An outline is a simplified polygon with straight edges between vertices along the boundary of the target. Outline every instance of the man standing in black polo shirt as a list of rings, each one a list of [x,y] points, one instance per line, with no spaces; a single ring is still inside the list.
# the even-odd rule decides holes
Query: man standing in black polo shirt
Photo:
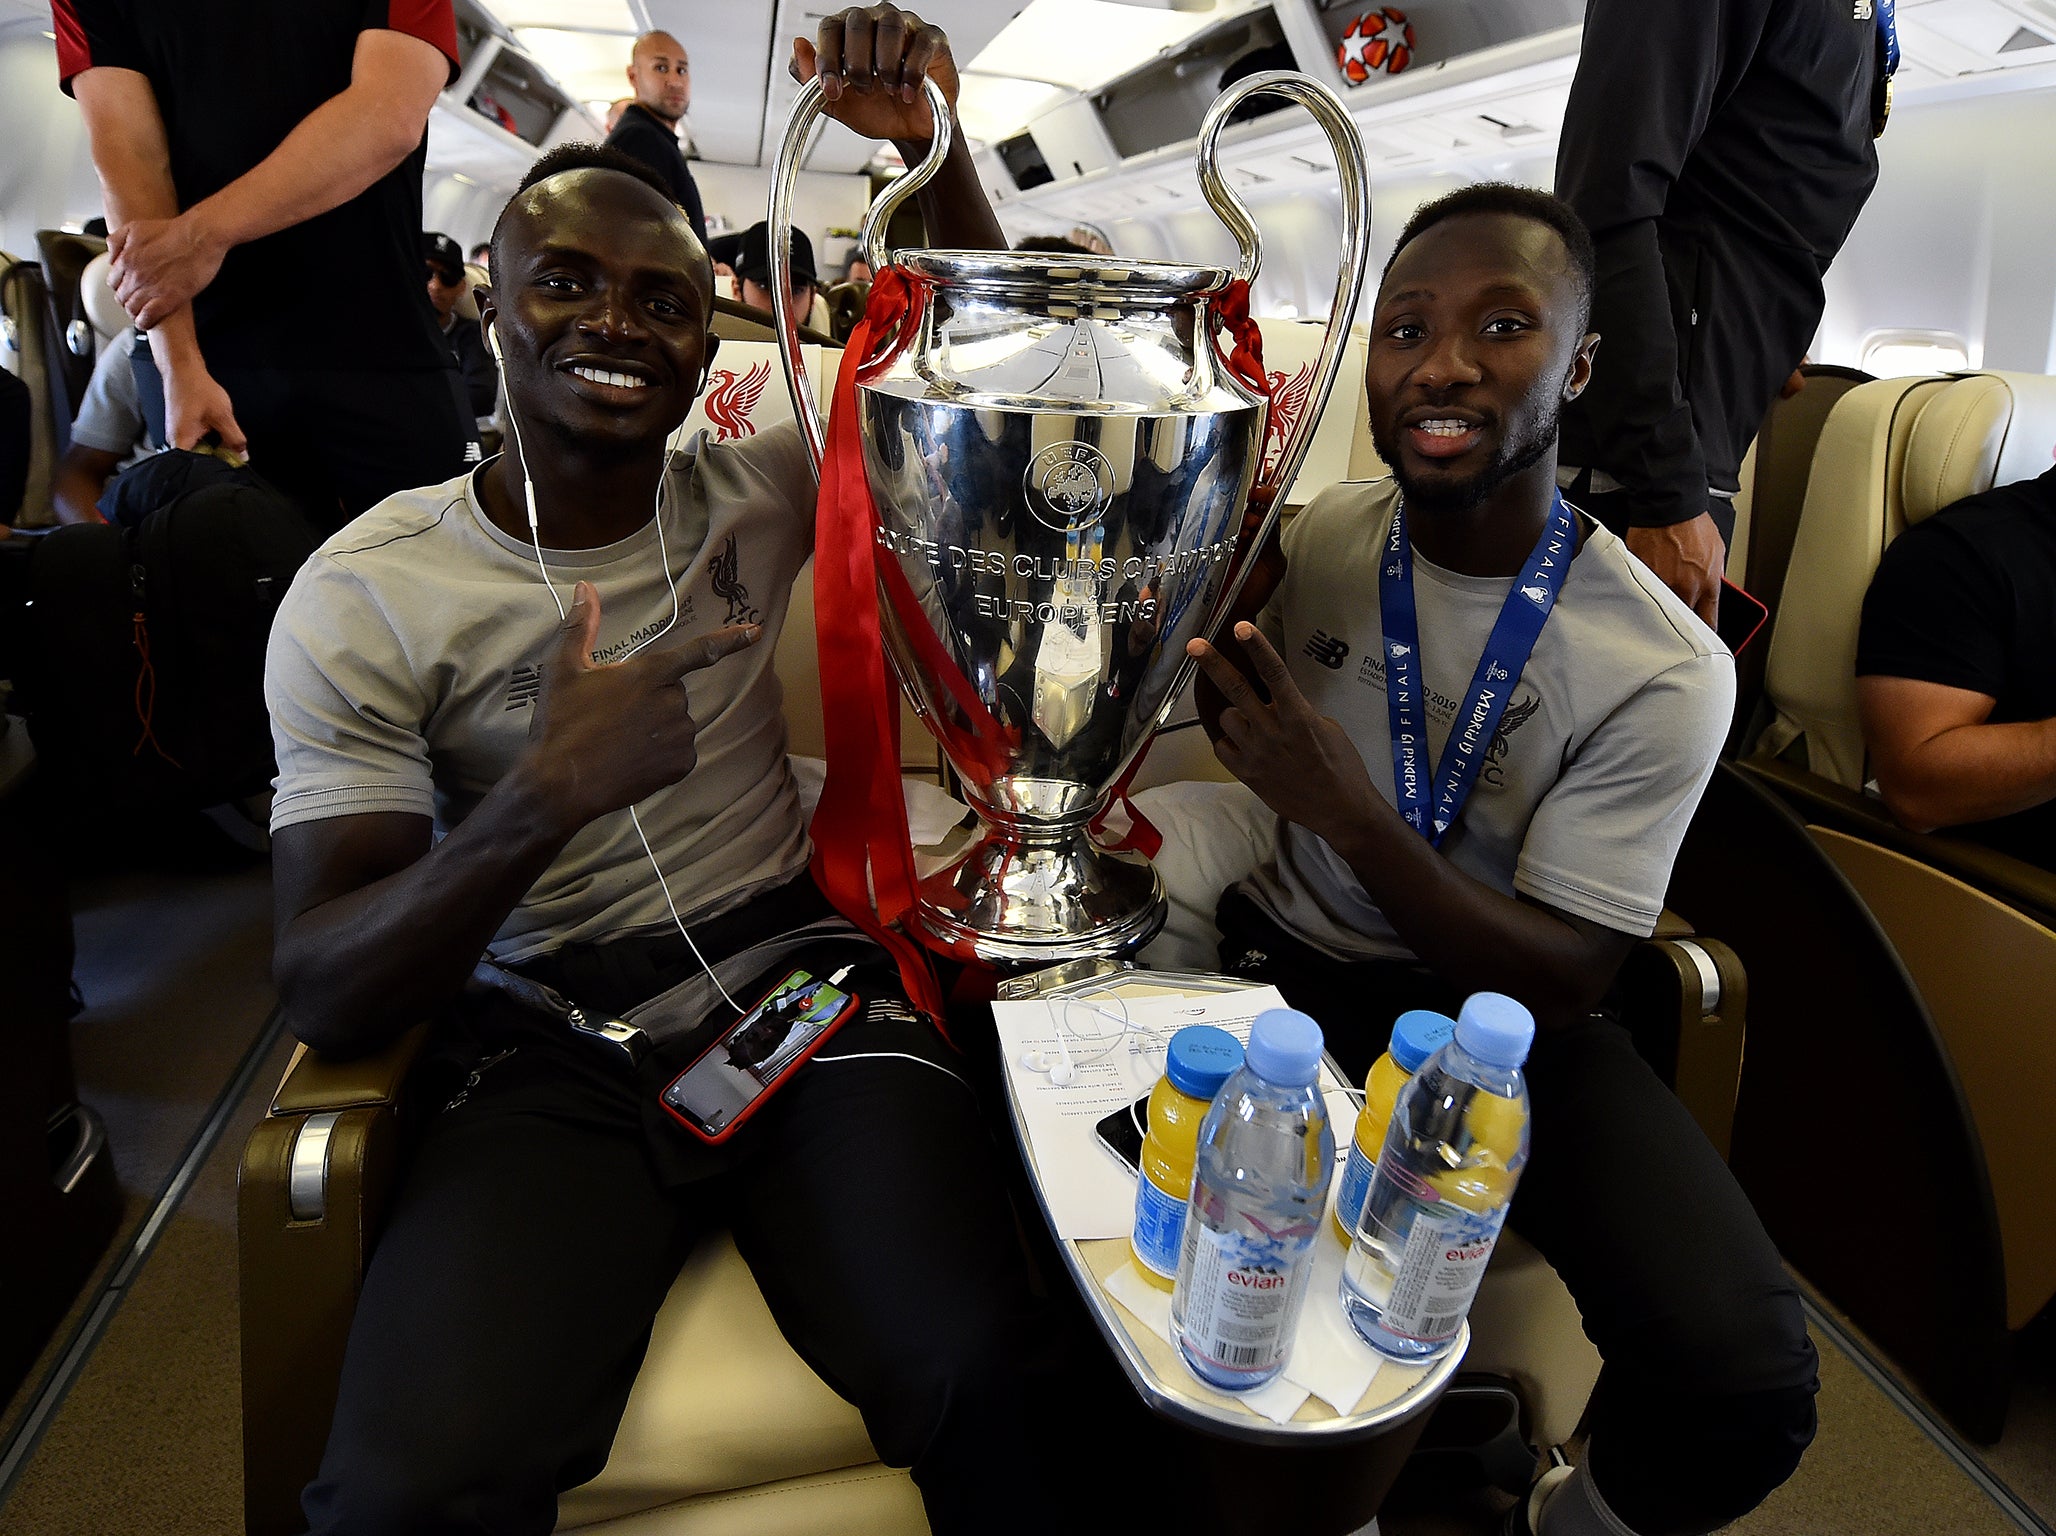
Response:
[[[704,246],[708,239],[701,196],[678,143],[678,126],[690,103],[690,68],[684,46],[668,33],[653,30],[637,38],[626,74],[635,92],[635,100],[624,107],[606,142],[653,169],[670,189],[673,200],[683,209],[697,239]]]
[[[1741,460],[1766,411],[1812,341],[1824,308],[1823,278],[1877,180],[1874,131],[1882,126],[1885,80],[1896,54],[1886,0],[1591,0],[1558,150],[1555,188],[1591,230],[1599,263],[1591,327],[1605,338],[1589,389],[1562,413],[1562,484],[1709,625],[1714,621]]]
[[[63,88],[80,102],[108,209],[117,293],[144,330],[166,382],[169,442],[189,448],[213,433],[332,527],[396,490],[449,477],[464,465],[472,417],[423,284],[420,249],[426,116],[457,67],[451,0],[306,0],[286,8],[250,0],[189,0],[172,7],[141,0],[52,0]],[[275,302],[281,281],[320,303],[297,313]]]

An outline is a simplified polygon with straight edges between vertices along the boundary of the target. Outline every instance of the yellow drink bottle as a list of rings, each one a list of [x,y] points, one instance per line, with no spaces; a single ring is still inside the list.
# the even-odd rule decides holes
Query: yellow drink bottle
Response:
[[[1183,1245],[1187,1208],[1193,1186],[1199,1125],[1225,1081],[1243,1064],[1244,1049],[1234,1036],[1215,1026],[1195,1025],[1177,1031],[1167,1050],[1166,1071],[1149,1095],[1147,1131],[1142,1146],[1131,1248],[1137,1270],[1146,1281],[1167,1292],[1173,1291]]]
[[[1388,1051],[1374,1063],[1366,1079],[1364,1104],[1359,1116],[1344,1175],[1331,1212],[1331,1230],[1345,1247],[1351,1244],[1399,1093],[1427,1060],[1454,1035],[1455,1021],[1442,1014],[1427,1010],[1409,1010],[1394,1021]]]

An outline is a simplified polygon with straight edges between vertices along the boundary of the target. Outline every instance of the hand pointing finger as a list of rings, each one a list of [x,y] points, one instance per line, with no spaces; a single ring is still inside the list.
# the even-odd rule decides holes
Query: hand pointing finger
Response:
[[[703,669],[757,642],[764,630],[758,623],[726,626],[703,635],[691,637],[663,647],[653,647],[646,657],[651,673],[665,681],[676,681],[691,672]]]

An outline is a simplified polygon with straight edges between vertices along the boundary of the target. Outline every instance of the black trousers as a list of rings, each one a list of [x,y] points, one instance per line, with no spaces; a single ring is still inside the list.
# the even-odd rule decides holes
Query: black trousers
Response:
[[[477,437],[462,378],[453,365],[445,369],[397,373],[355,371],[222,368],[215,372],[248,439],[252,467],[302,504],[317,527],[329,532],[395,492],[448,480],[476,460]]]
[[[1791,1475],[1814,1432],[1817,1361],[1795,1290],[1747,1198],[1677,1098],[1643,1062],[1620,1024],[1598,1014],[1574,1027],[1538,1035],[1525,1070],[1530,1089],[1534,1151],[1516,1193],[1508,1222],[1549,1260],[1573,1296],[1605,1367],[1588,1416],[1591,1474],[1611,1508],[1640,1536],[1697,1536],[1746,1514]],[[1388,1042],[1391,1023],[1405,1008],[1429,1007],[1453,1013],[1462,996],[1420,967],[1336,961],[1287,934],[1247,898],[1230,891],[1218,909],[1223,969],[1276,985],[1288,1000],[1321,1021],[1337,1061],[1359,1082]]]
[[[995,1146],[969,1088],[933,1066],[897,1058],[835,1061],[861,1051],[900,1051],[948,1064],[951,1054],[925,1027],[861,1013],[736,1135],[731,1153],[711,1159],[653,1110],[656,1075],[538,1015],[497,1003],[449,1020],[421,1072],[440,1107],[423,1124],[368,1272],[351,1331],[331,1439],[303,1507],[315,1532],[550,1532],[558,1494],[601,1470],[648,1341],[652,1319],[691,1247],[717,1222],[729,1226],[785,1337],[827,1383],[857,1406],[883,1459],[911,1469],[936,1532],[1055,1529],[1054,1484],[1071,1460],[1054,1439],[1077,1428],[1058,1403],[1077,1375],[1071,1348],[1097,1348],[1033,1292]],[[603,976],[634,977],[650,963],[651,946],[610,945],[547,971],[582,1003],[618,1010],[642,995],[606,997]],[[850,980],[860,998],[894,990],[890,966],[871,965]],[[806,885],[772,902],[785,922],[819,900]],[[712,926],[695,932],[712,960],[734,949]]]

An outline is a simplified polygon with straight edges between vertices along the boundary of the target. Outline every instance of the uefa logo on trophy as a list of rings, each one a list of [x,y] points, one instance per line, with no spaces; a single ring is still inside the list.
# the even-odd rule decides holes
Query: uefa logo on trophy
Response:
[[[1113,469],[1105,456],[1085,442],[1053,444],[1036,455],[1023,476],[1024,499],[1030,510],[1051,528],[1067,534],[1094,522],[1112,495]]]
[[[931,79],[926,92],[937,126],[927,159],[888,188],[866,216],[859,249],[880,275],[844,359],[826,439],[788,310],[790,213],[798,162],[822,102],[818,80],[802,87],[772,176],[770,285],[788,386],[817,467],[828,453],[816,569],[844,588],[817,587],[817,621],[835,601],[876,605],[875,625],[894,673],[943,749],[984,829],[959,860],[919,882],[906,914],[925,940],[962,956],[1012,966],[1131,951],[1157,932],[1166,911],[1160,879],[1140,852],[1103,847],[1091,830],[1192,674],[1188,642],[1213,636],[1243,579],[1240,557],[1266,537],[1328,397],[1363,283],[1370,195],[1357,131],[1334,94],[1300,74],[1272,72],[1238,81],[1205,116],[1196,151],[1202,190],[1241,248],[1235,269],[1067,254],[884,249],[882,234],[895,210],[939,170],[951,147],[948,103]],[[1268,387],[1246,295],[1262,261],[1257,226],[1217,166],[1218,141],[1236,105],[1263,92],[1303,104],[1327,135],[1342,182],[1343,229],[1336,292],[1309,394],[1263,484]],[[860,724],[889,716],[874,699],[854,706],[827,683],[832,664],[848,666],[823,624],[824,699],[831,712],[828,806],[838,791],[835,708],[857,708]],[[880,890],[880,848],[871,843],[837,903],[845,908]],[[894,810],[876,773],[865,781],[866,829]],[[1244,526],[1253,495],[1267,508],[1259,528]]]

